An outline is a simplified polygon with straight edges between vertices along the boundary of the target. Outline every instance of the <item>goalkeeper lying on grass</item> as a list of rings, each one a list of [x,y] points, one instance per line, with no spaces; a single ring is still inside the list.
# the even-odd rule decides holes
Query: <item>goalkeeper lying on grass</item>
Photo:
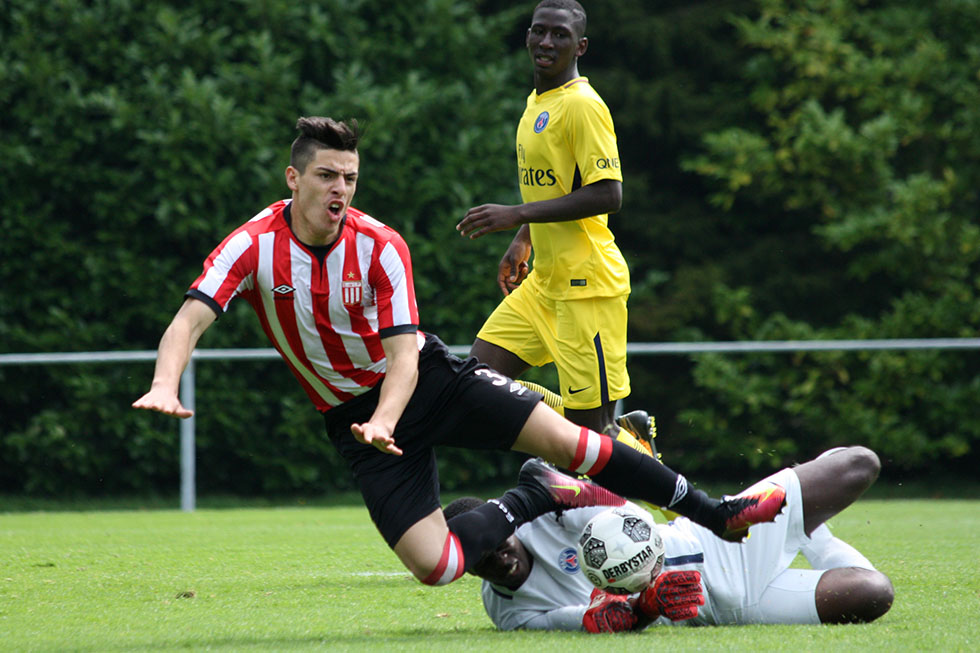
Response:
[[[773,474],[755,487],[774,482],[786,490],[787,509],[772,523],[752,525],[750,538],[743,544],[726,543],[684,517],[657,526],[666,548],[664,571],[640,595],[626,596],[608,594],[594,588],[579,570],[574,545],[586,523],[603,508],[582,508],[544,515],[522,526],[494,552],[485,555],[470,572],[484,579],[482,592],[485,608],[496,626],[506,631],[517,628],[603,632],[634,630],[653,624],[713,625],[763,623],[774,624],[800,624],[870,622],[888,612],[893,600],[892,582],[855,549],[832,535],[824,522],[854,502],[876,479],[881,465],[876,454],[863,446],[833,449],[814,460]],[[464,512],[484,503],[481,499],[466,496],[446,506],[447,517]],[[789,568],[798,551],[803,553],[813,569]]]

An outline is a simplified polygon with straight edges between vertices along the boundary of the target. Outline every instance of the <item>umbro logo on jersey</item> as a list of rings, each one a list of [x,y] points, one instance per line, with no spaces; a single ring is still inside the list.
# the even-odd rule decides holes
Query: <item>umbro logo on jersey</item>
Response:
[[[275,299],[292,299],[295,288],[287,284],[281,284],[271,289],[275,295]]]

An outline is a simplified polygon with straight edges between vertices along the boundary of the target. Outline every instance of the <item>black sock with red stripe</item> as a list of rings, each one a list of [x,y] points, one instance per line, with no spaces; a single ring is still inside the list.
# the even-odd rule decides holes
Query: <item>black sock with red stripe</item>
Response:
[[[639,499],[674,510],[700,524],[710,527],[715,526],[714,507],[719,501],[710,498],[702,491],[690,488],[685,477],[675,472],[655,459],[609,437],[583,427],[580,433],[579,445],[570,469],[575,472],[587,475],[598,484],[620,495]]]

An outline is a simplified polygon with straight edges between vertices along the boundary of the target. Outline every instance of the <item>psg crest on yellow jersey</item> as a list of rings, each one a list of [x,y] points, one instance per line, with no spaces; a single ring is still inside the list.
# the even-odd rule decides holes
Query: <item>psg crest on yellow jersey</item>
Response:
[[[541,133],[545,128],[549,122],[550,116],[548,112],[544,111],[539,115],[535,121],[533,129],[535,133]]]

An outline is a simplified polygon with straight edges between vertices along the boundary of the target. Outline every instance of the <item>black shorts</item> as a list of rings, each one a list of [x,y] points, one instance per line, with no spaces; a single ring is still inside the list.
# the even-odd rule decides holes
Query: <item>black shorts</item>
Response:
[[[352,470],[372,519],[390,547],[414,524],[441,507],[437,469],[433,446],[441,445],[475,449],[509,450],[542,396],[470,358],[463,360],[451,354],[438,337],[426,333],[426,343],[420,352],[418,384],[393,434],[396,444],[404,453],[400,456],[383,453],[372,446],[359,443],[350,431],[350,424],[368,421],[376,408],[380,386],[325,413],[327,432],[332,442]]]

